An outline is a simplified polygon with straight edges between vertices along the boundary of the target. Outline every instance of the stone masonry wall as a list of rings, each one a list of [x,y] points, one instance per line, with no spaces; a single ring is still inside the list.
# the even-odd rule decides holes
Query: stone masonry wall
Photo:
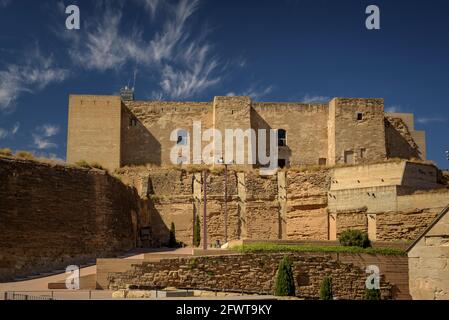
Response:
[[[448,202],[448,193],[443,191],[411,194],[407,186],[389,186],[367,187],[367,182],[353,173],[351,177],[365,186],[359,189],[332,190],[331,185],[335,186],[332,169],[324,168],[305,172],[294,170],[281,171],[275,176],[260,176],[256,171],[236,172],[230,169],[228,173],[228,240],[244,239],[263,240],[275,240],[279,239],[294,240],[324,240],[335,239],[338,234],[347,229],[371,230],[370,234],[380,241],[411,240],[418,235]],[[193,232],[194,220],[197,215],[202,229],[203,223],[203,192],[202,173],[176,169],[144,169],[140,176],[127,171],[123,180],[133,184],[143,197],[148,197],[155,246],[168,243],[170,223],[175,223],[178,240],[189,246],[193,243]],[[223,244],[225,239],[224,212],[224,173],[216,171],[207,175],[207,220],[208,242],[211,246],[218,240]],[[420,185],[427,187],[427,180],[406,178],[413,186],[412,191]],[[373,180],[385,183],[394,178],[383,175]],[[403,167],[392,164],[398,171],[403,173]],[[338,185],[347,183],[338,177]],[[424,171],[426,178],[431,176]],[[377,164],[369,167],[376,169]],[[371,214],[371,220],[366,216]]]
[[[0,157],[0,280],[12,280],[15,276],[27,275],[31,272],[48,271],[66,267],[71,264],[79,264],[98,257],[113,256],[136,246],[136,231],[138,227],[140,199],[134,190],[125,186],[118,180],[99,170],[90,170]]]
[[[329,113],[329,120],[332,124],[329,128],[328,138],[329,137],[329,164],[342,163],[364,163],[375,160],[383,160],[386,158],[385,135],[384,112],[384,103],[383,99],[357,99],[335,98],[330,102]],[[352,152],[352,156],[347,154]]]
[[[330,184],[329,170],[324,169],[314,172],[295,172],[293,171],[287,172],[287,181],[286,230],[286,239],[296,240],[305,239],[328,240],[327,190]]]
[[[325,276],[331,276],[333,280],[334,297],[341,299],[362,299],[365,293],[365,283],[367,276],[364,269],[353,264],[339,262],[337,256],[329,254],[297,253],[265,253],[263,254],[242,254],[206,257],[167,259],[156,262],[145,262],[140,265],[134,265],[133,270],[122,273],[113,273],[109,275],[109,288],[115,290],[136,287],[142,289],[150,289],[170,287],[189,289],[212,290],[264,294],[273,294],[277,269],[280,261],[284,256],[288,256],[293,265],[293,271],[297,296],[308,299],[319,299],[320,284]],[[392,286],[381,277],[381,285],[382,297],[386,299],[390,298]]]

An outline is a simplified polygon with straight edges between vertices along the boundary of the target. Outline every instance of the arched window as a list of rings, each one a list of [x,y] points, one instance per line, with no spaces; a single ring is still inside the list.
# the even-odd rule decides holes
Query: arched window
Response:
[[[286,130],[282,129],[278,129],[277,131],[278,139],[278,146],[281,147],[285,146],[287,145],[287,141]]]
[[[186,130],[180,129],[182,130],[178,130],[177,135],[177,144],[180,145],[187,145],[188,139],[188,132]]]

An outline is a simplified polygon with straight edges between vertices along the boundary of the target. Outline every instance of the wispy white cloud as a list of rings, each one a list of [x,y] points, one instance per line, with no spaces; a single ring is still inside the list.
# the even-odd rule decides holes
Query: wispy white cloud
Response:
[[[273,92],[273,86],[269,86],[263,87],[259,86],[259,87],[252,86],[247,90],[240,93],[230,92],[226,95],[229,96],[248,96],[252,98],[253,100],[257,101]]]
[[[433,117],[421,117],[417,118],[416,122],[420,124],[438,123],[443,123],[447,122],[447,119],[443,118]]]
[[[36,128],[35,132],[32,135],[33,139],[34,147],[40,150],[46,149],[57,148],[57,144],[53,142],[50,138],[56,136],[59,132],[60,129],[59,126],[48,124],[46,124]]]
[[[48,140],[37,134],[32,134],[34,145],[36,148],[41,150],[44,149],[57,148],[57,144],[54,143]]]
[[[401,106],[397,105],[394,105],[390,106],[386,108],[385,107],[385,112],[390,113],[397,113],[401,112]]]
[[[158,78],[159,89],[153,90],[152,96],[161,98],[170,98],[181,99],[193,96],[216,84],[221,80],[220,76],[215,75],[220,60],[211,53],[211,45],[202,41],[199,36],[192,35],[187,24],[189,19],[198,9],[199,0],[181,0],[175,4],[153,0],[136,0],[149,11],[149,16],[153,16],[159,8],[164,8],[166,22],[161,24],[159,31],[157,25],[152,38],[145,40],[140,29],[135,29],[131,34],[123,30],[121,21],[122,17],[121,9],[105,3],[103,9],[104,13],[95,23],[86,26],[85,32],[81,39],[67,34],[63,35],[71,44],[69,51],[70,56],[76,64],[90,70],[105,71],[114,70],[119,71],[127,63],[133,63],[138,69],[142,69]]]
[[[21,64],[8,64],[5,69],[0,71],[0,110],[5,110],[12,107],[21,94],[26,93],[32,93],[43,89],[52,83],[63,81],[68,75],[68,71],[54,66],[53,56],[44,57],[37,46],[36,49],[28,55],[26,61]]]
[[[16,123],[12,129],[11,132],[13,135],[16,135],[20,128],[20,123]]]
[[[34,153],[35,157],[49,159],[56,162],[61,162],[59,163],[63,164],[67,161],[63,158],[62,158],[56,154],[51,152],[39,151],[38,151]]]
[[[38,129],[44,133],[42,134],[46,137],[52,137],[58,134],[60,129],[59,126],[48,124],[46,124],[39,128]]]
[[[163,59],[173,60],[173,55],[176,48],[183,49],[178,47],[182,41],[187,39],[189,35],[186,29],[187,20],[191,17],[198,7],[198,0],[182,0],[170,10],[174,13],[165,23],[162,31],[157,33],[154,39],[150,43],[150,54],[155,61],[160,61]]]
[[[157,11],[162,4],[162,1],[160,0],[137,0],[140,2],[144,5],[149,12],[152,18],[155,16]]]
[[[0,140],[3,139],[5,139],[8,135],[8,131],[6,129],[0,128]]]
[[[198,1],[181,0],[176,6],[170,8],[170,16],[160,31],[156,31],[153,39],[145,42],[142,38],[142,32],[137,29],[131,33],[123,31],[121,28],[122,13],[120,8],[115,8],[108,4],[104,3],[103,15],[99,15],[100,18],[92,25],[86,25],[85,39],[77,39],[77,41],[71,41],[72,46],[69,50],[71,58],[77,63],[88,69],[103,71],[115,69],[118,70],[127,62],[139,63],[147,66],[160,63],[163,60],[173,60],[175,55],[175,49],[186,36],[185,24],[187,20],[195,11],[198,5]],[[149,7],[152,13],[159,5],[159,1],[139,0],[145,7]]]
[[[20,123],[16,123],[11,129],[8,129],[0,128],[0,139],[13,138],[18,132],[20,127]]]
[[[221,77],[212,77],[211,75],[218,66],[218,59],[208,59],[209,46],[205,45],[199,45],[196,43],[192,43],[181,56],[185,63],[183,66],[179,67],[169,64],[165,64],[162,71],[160,84],[162,91],[162,96],[167,96],[171,98],[181,99],[195,95],[216,84],[221,80]]]
[[[330,101],[331,99],[330,97],[326,96],[318,95],[314,95],[306,94],[302,99],[303,102],[306,103],[325,103]]]

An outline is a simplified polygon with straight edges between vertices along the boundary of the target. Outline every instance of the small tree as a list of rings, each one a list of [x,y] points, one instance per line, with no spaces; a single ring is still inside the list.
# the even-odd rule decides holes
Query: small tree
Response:
[[[175,248],[177,245],[176,234],[175,225],[172,221],[169,234],[169,247],[171,248]]]
[[[339,242],[344,246],[353,246],[365,248],[371,247],[371,243],[368,237],[367,233],[363,232],[359,230],[353,230],[349,229],[342,232],[339,236]]]
[[[365,294],[365,300],[381,300],[381,293],[379,289],[366,289]]]
[[[333,300],[332,282],[332,278],[326,276],[323,280],[321,284],[320,293],[320,299],[323,300]]]
[[[278,269],[276,281],[275,286],[275,296],[295,296],[295,286],[293,274],[292,270],[292,266],[287,256],[284,257],[280,262]]]
[[[195,218],[194,231],[194,235],[193,244],[195,247],[199,247],[201,242],[201,230],[199,217],[197,214]]]

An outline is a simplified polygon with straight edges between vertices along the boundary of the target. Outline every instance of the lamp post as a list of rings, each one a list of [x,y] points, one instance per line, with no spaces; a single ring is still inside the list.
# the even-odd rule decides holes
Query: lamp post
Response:
[[[228,222],[227,203],[227,198],[228,198],[227,194],[228,174],[228,164],[226,164],[222,156],[218,161],[219,163],[224,165],[225,167],[225,172],[224,195],[224,218],[225,232],[224,230],[225,243],[229,242],[228,241]]]
[[[208,249],[207,238],[207,188],[206,190],[207,184],[206,180],[207,178],[207,170],[203,170],[203,191],[204,195],[203,206],[203,249],[206,250]]]

